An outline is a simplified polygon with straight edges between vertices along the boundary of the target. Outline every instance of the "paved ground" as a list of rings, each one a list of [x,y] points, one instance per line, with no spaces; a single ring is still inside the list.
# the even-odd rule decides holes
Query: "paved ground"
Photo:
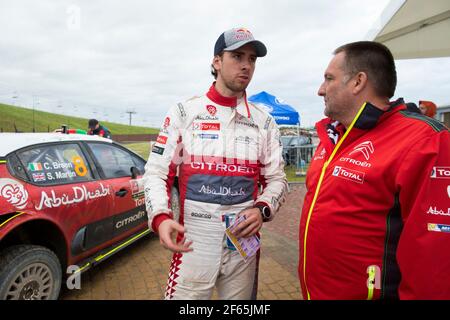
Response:
[[[60,299],[75,300],[81,300],[88,299],[92,300],[139,299],[162,299],[164,293],[171,256],[170,252],[162,248],[156,236],[148,236],[96,267],[82,274],[81,290],[71,290],[63,289]],[[298,229],[301,205],[305,190],[303,185],[292,186],[286,202],[273,222],[264,225],[261,234],[262,242],[258,292],[258,300],[285,300],[302,299],[300,291],[297,273],[298,251]]]

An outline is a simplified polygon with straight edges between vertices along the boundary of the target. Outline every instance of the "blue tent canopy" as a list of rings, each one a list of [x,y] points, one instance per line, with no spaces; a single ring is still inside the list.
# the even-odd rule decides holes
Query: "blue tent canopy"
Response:
[[[263,105],[267,110],[274,118],[277,124],[291,125],[295,125],[300,124],[300,117],[298,112],[291,106],[282,102],[272,95],[264,91],[263,91],[248,98],[252,103]]]

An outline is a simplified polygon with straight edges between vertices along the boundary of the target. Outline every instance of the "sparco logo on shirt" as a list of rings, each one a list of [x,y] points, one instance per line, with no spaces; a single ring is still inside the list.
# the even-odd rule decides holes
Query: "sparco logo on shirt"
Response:
[[[450,167],[433,167],[431,175],[431,178],[442,179],[450,179]]]
[[[207,219],[211,219],[212,218],[211,214],[205,213],[191,212],[191,216],[194,217]]]
[[[332,175],[338,177],[352,181],[360,184],[364,183],[364,179],[365,173],[354,170],[349,169],[339,166],[335,166]]]

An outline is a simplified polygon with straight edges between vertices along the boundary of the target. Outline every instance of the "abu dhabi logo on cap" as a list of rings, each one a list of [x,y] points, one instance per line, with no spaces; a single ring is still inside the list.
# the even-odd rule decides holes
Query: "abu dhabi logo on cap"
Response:
[[[253,37],[252,33],[248,30],[244,28],[240,28],[235,31],[234,37],[235,39],[240,41],[243,40],[253,39]]]

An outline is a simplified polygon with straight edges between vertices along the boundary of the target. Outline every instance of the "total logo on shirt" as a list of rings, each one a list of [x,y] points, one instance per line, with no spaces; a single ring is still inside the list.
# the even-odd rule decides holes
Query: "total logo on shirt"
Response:
[[[357,183],[362,184],[364,183],[364,179],[365,173],[354,170],[353,170],[339,166],[335,166],[332,175],[334,176],[352,181]]]
[[[191,125],[193,126],[193,130],[208,131],[219,131],[220,129],[220,123],[206,122],[195,122]]]
[[[450,179],[450,167],[433,167],[431,175],[431,178],[438,179]]]

